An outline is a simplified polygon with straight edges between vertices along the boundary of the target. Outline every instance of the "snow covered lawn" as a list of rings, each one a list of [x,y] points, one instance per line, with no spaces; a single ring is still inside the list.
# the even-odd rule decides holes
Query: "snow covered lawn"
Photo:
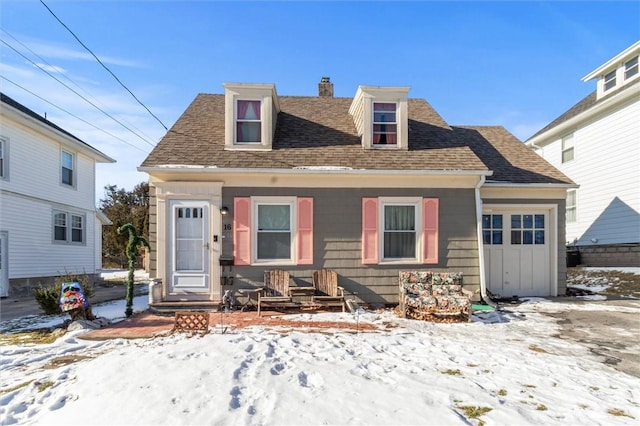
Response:
[[[93,341],[82,340],[78,332],[66,333],[50,344],[5,344],[0,346],[0,424],[92,425],[97,424],[187,425],[202,424],[229,425],[293,425],[338,424],[363,425],[407,424],[454,425],[578,425],[637,425],[640,418],[640,380],[600,362],[585,346],[554,337],[560,330],[555,319],[542,313],[576,309],[594,311],[614,309],[640,315],[640,307],[619,308],[590,301],[581,304],[552,302],[542,299],[532,299],[503,311],[475,314],[472,324],[437,324],[397,318],[391,311],[289,315],[290,319],[357,322],[374,324],[380,331],[355,333],[339,329],[313,333],[297,330],[260,327],[233,329],[222,335],[216,329],[204,337],[180,335],[152,339]],[[123,318],[124,300],[93,307],[96,314],[115,320]],[[44,318],[40,323],[32,317],[26,329],[47,325],[61,319]],[[146,309],[147,295],[134,299],[135,310]],[[2,324],[2,328],[16,330],[16,324]]]
[[[261,328],[241,329],[189,338],[184,335],[138,340],[85,341],[68,332],[52,344],[0,346],[2,381],[0,392],[0,419],[2,424],[172,424],[236,424],[431,424],[435,425],[468,424],[504,425],[509,424],[636,424],[640,418],[640,388],[638,379],[596,361],[585,347],[552,337],[559,330],[554,319],[537,312],[540,308],[551,309],[550,302],[536,301],[518,306],[507,312],[482,314],[469,324],[435,324],[397,318],[390,312],[368,312],[358,315],[337,313],[292,315],[292,319],[315,319],[369,322],[378,326],[381,331],[355,334],[340,330],[318,333]],[[569,305],[556,304],[552,309],[570,309]]]

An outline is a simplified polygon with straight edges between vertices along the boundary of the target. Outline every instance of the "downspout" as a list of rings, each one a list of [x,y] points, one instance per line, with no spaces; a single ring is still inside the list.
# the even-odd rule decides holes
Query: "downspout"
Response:
[[[486,179],[484,175],[480,177],[478,184],[475,186],[476,216],[477,222],[476,226],[477,230],[477,237],[480,280],[480,292],[482,301],[495,309],[499,308],[487,295],[486,289],[485,268],[485,264],[482,229],[482,208],[483,210],[482,200],[480,194],[480,189]]]

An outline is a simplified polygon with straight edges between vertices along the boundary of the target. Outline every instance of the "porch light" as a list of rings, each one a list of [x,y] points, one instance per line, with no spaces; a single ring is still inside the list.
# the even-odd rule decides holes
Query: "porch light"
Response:
[[[221,215],[226,215],[230,212],[229,211],[228,207],[224,206],[222,206],[220,210]]]

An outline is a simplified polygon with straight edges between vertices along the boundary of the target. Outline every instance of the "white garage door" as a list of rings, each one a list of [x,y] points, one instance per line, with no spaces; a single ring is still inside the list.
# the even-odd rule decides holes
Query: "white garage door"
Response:
[[[483,238],[485,261],[485,274],[487,287],[491,293],[504,297],[519,296],[554,296],[550,278],[550,255],[551,237],[550,214],[549,210],[511,210],[505,211],[493,210],[483,213]]]

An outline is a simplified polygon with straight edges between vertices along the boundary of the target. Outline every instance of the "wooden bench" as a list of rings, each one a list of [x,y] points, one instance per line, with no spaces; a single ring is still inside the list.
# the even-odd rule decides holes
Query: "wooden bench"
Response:
[[[258,294],[257,309],[259,317],[263,308],[277,309],[298,307],[301,305],[293,301],[290,292],[290,275],[287,271],[278,269],[265,271],[264,276],[264,286]]]
[[[472,293],[462,287],[462,273],[453,273],[422,271],[400,271],[399,276],[399,307],[402,317],[425,320],[439,321],[446,320],[471,321],[472,307],[471,301]]]
[[[315,292],[312,297],[311,303],[319,307],[340,307],[343,313],[345,310],[344,288],[338,285],[338,276],[335,271],[328,269],[323,269],[314,272],[312,279],[313,285],[315,288]]]

